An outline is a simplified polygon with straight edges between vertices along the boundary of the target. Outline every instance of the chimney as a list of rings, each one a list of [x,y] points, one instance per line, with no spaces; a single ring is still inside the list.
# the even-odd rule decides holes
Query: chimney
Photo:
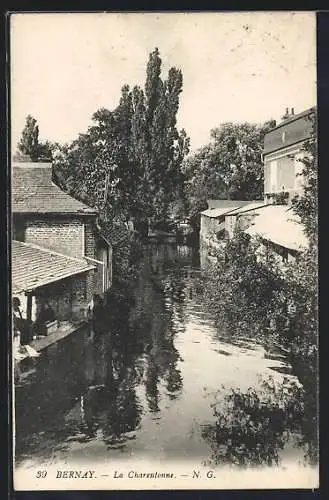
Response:
[[[286,108],[285,114],[282,116],[282,120],[284,120],[288,119],[290,115],[289,114],[289,108]]]
[[[294,108],[291,108],[291,116],[294,116]]]

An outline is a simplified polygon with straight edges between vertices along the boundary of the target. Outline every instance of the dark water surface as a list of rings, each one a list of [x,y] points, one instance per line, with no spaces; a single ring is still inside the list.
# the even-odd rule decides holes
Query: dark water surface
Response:
[[[203,306],[200,291],[199,257],[194,250],[185,246],[167,245],[153,245],[146,248],[142,269],[130,294],[130,301],[112,304],[107,332],[100,340],[93,339],[87,329],[81,330],[44,351],[39,358],[24,360],[21,364],[16,384],[16,460],[18,466],[41,462],[55,463],[59,461],[80,462],[92,460],[102,462],[143,457],[153,460],[190,460],[197,464],[209,460],[214,453],[211,440],[213,425],[215,421],[213,403],[220,400],[225,413],[221,418],[225,453],[219,454],[223,461],[239,461],[243,455],[256,463],[271,463],[268,457],[297,461],[303,459],[303,451],[298,444],[298,432],[286,436],[268,413],[264,414],[264,421],[257,428],[266,427],[266,447],[263,441],[248,443],[239,429],[233,434],[241,436],[235,445],[229,432],[225,432],[228,415],[232,412],[231,424],[236,427],[246,416],[242,407],[232,407],[231,389],[249,393],[251,399],[255,399],[253,391],[262,391],[263,377],[272,376],[275,383],[280,383],[291,370],[283,357],[266,356],[262,347],[255,342],[246,339],[232,340],[221,337]]]

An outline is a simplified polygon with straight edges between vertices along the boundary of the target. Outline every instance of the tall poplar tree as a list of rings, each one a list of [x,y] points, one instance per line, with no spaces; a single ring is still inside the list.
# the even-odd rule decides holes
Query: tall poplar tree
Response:
[[[104,197],[102,193],[106,192],[107,206],[103,209],[111,212],[120,210],[128,217],[143,218],[155,223],[165,220],[169,215],[176,197],[181,196],[184,179],[181,167],[182,160],[189,150],[189,140],[185,131],[177,132],[176,119],[179,106],[179,97],[183,84],[181,71],[171,67],[166,81],[161,80],[161,59],[157,48],[150,55],[147,63],[145,89],[135,85],[131,90],[127,84],[122,87],[120,102],[113,111],[102,109],[93,114],[93,126],[72,143],[65,155],[64,161],[62,156],[57,168],[62,179],[68,178],[71,192],[90,204],[97,206]]]
[[[29,115],[26,118],[26,123],[24,128],[19,142],[17,146],[18,153],[28,156],[33,162],[41,158],[45,158],[50,159],[52,156],[52,151],[56,144],[53,144],[48,141],[43,142],[39,142],[39,127],[36,120],[33,116]]]
[[[21,138],[18,144],[18,151],[24,155],[28,156],[33,160],[37,159],[38,154],[39,140],[38,142],[39,134],[39,128],[37,122],[38,121],[29,114],[26,118],[26,123],[24,128],[22,132]]]

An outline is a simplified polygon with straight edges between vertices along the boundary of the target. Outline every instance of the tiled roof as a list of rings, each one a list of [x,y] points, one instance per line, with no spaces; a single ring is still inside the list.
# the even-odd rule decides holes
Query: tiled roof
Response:
[[[95,268],[89,264],[85,259],[77,259],[70,257],[33,245],[16,241],[12,241],[12,289],[13,293],[20,293],[24,291],[30,291],[34,289],[70,276],[82,273]]]
[[[122,241],[126,240],[129,236],[129,231],[127,228],[123,227],[113,227],[109,232],[107,236],[112,245],[115,246],[119,244]]]
[[[99,232],[102,237],[113,246],[117,245],[123,241],[129,238],[130,230],[123,224],[114,224],[111,226],[103,227],[97,226]]]
[[[271,242],[289,249],[296,250],[300,250],[308,246],[308,241],[302,227],[293,211],[286,206],[282,205],[269,205],[260,209],[258,214],[254,220],[254,224],[244,231],[247,233],[255,236],[257,235]]]
[[[52,182],[52,167],[50,163],[33,163],[14,163],[12,166],[12,212],[17,213],[61,213],[95,214],[96,211],[64,192]]]

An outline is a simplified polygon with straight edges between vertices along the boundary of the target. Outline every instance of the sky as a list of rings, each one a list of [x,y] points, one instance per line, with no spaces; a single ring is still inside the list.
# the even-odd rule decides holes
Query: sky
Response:
[[[183,86],[178,117],[178,127],[186,129],[193,150],[209,142],[210,130],[227,121],[263,122],[271,118],[279,120],[287,107],[294,108],[296,114],[316,104],[316,25],[315,14],[311,12],[224,12],[220,13],[50,13],[13,14],[11,18],[11,44],[10,48],[11,70],[11,119],[12,143],[15,148],[25,124],[25,118],[29,113],[38,120],[41,140],[69,142],[88,129],[93,112],[102,107],[114,109],[119,101],[121,88],[124,84],[144,86],[148,56],[155,47],[159,48],[164,79],[171,66],[179,67],[183,74]]]

